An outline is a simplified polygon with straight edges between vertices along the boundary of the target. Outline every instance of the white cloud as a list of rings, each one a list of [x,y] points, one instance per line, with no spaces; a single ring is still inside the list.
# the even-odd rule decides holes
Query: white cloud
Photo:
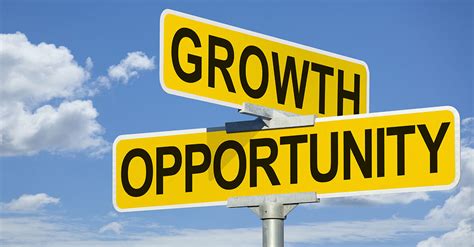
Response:
[[[14,199],[8,203],[5,203],[2,207],[4,210],[12,212],[30,212],[37,211],[43,208],[48,205],[53,204],[58,204],[61,200],[58,198],[52,197],[44,193],[40,193],[35,195],[27,194],[21,195],[18,199]]]
[[[113,222],[103,227],[97,232],[85,228],[75,221],[71,221],[43,218],[9,217],[11,218],[0,218],[0,222],[4,227],[0,228],[0,243],[4,246],[61,246],[65,247],[80,246],[116,246],[139,247],[156,246],[157,242],[161,246],[179,247],[183,246],[207,246],[211,247],[226,246],[261,246],[261,227],[220,229],[207,229],[147,228],[146,231],[125,232],[119,223]],[[437,224],[430,224],[425,220],[389,218],[382,220],[326,222],[292,225],[285,226],[285,240],[288,246],[304,244],[319,244],[324,245],[332,243],[382,243],[432,231],[446,230],[445,226]],[[108,235],[106,239],[102,233],[109,232],[115,233],[120,232],[123,234]]]
[[[117,212],[113,211],[111,211],[107,213],[107,216],[110,217],[117,217],[118,216]]]
[[[438,206],[431,210],[425,218],[426,221],[436,224],[449,226],[458,224],[457,228],[444,234],[440,237],[431,237],[426,240],[420,242],[416,247],[427,247],[458,246],[463,247],[472,246],[474,233],[472,229],[473,227],[474,211],[473,196],[474,191],[472,187],[463,187],[458,194],[450,197],[446,200],[443,206]]]
[[[410,193],[396,193],[376,195],[355,196],[339,198],[326,198],[321,201],[321,205],[325,206],[326,205],[378,205],[397,204],[401,204],[406,205],[418,200],[425,201],[431,200],[428,194],[424,192],[412,192]],[[309,207],[314,207],[310,204],[308,204]]]
[[[56,98],[65,98],[74,96],[75,93],[89,77],[88,71],[77,64],[71,52],[65,47],[52,44],[41,43],[37,45],[30,43],[24,34],[18,32],[14,34],[0,34],[0,93],[2,100],[2,104],[7,104],[10,102],[22,102],[28,106],[35,105]]]
[[[341,221],[296,225],[285,228],[286,237],[286,241],[295,244],[307,243],[305,244],[324,243],[371,243],[378,242],[381,244],[388,241],[426,232],[436,231],[445,229],[445,226],[431,224],[423,220],[397,218],[395,217],[390,219],[358,221]]]
[[[154,57],[150,58],[140,51],[135,51],[137,52],[132,52],[128,53],[126,58],[121,60],[119,64],[110,66],[108,70],[108,75],[110,79],[120,81],[124,83],[128,83],[131,78],[138,76],[138,71],[143,70],[151,70],[155,68]]]
[[[461,133],[462,139],[461,141],[463,146],[465,146],[474,145],[474,117],[468,117],[470,118],[466,118],[461,121]]]
[[[254,247],[261,246],[261,232],[260,228],[235,228],[231,229],[209,229],[205,230],[187,229],[176,230],[170,233],[172,234],[147,235],[137,236],[137,240],[130,244],[133,246],[153,246],[159,243],[163,246],[177,247],[196,246],[216,247],[225,246],[250,246],[248,247],[256,246]]]
[[[446,200],[443,206],[438,206],[434,208],[430,211],[426,217],[426,220],[436,223],[440,224],[451,225],[455,225],[459,222],[465,219],[469,219],[474,217],[474,205],[472,200],[474,191],[472,187],[463,187],[458,194],[450,197]]]
[[[469,146],[462,146],[461,149],[461,179],[460,184],[463,185],[467,186],[471,186],[473,185],[474,177],[474,148],[473,148]]]
[[[20,103],[13,104],[7,109],[2,109],[0,115],[3,121],[0,127],[1,132],[0,155],[6,156],[19,155],[28,155],[35,154],[43,150],[51,152],[71,152],[84,151],[88,150],[90,154],[97,155],[102,154],[108,150],[109,144],[102,138],[103,128],[96,120],[98,115],[97,111],[93,106],[91,100],[76,100],[71,102],[65,101],[56,107],[49,105],[44,105],[38,108],[33,112],[29,111]]]
[[[51,44],[41,43],[37,45],[30,43],[24,34],[18,32],[14,34],[0,34],[0,57],[2,72],[0,76],[0,93],[2,100],[0,106],[0,156],[27,155],[35,154],[43,150],[52,152],[93,150],[96,154],[102,152],[109,145],[101,136],[103,128],[96,120],[98,113],[89,100],[67,100],[76,97],[84,89],[84,83],[90,78],[89,71],[93,67],[92,59],[88,58],[86,62],[86,69],[76,63],[72,54],[67,48]],[[52,100],[60,100],[63,102],[57,107],[47,103]]]
[[[466,118],[461,121],[461,175],[460,186],[474,186],[474,118]]]
[[[87,57],[86,62],[85,68],[87,71],[91,71],[93,67],[93,62],[91,57]]]
[[[55,152],[87,152],[91,155],[100,155],[110,150],[110,145],[102,136],[104,129],[97,120],[98,114],[91,101],[83,98],[93,96],[104,88],[111,88],[110,79],[106,76],[100,76],[94,81],[90,81],[90,73],[93,67],[93,61],[89,56],[86,60],[84,67],[80,66],[66,47],[44,43],[34,44],[29,41],[25,34],[17,32],[13,34],[0,34],[0,120],[0,156],[31,155],[42,151]],[[149,59],[143,52],[132,52],[117,65],[111,66],[109,70],[111,78],[125,82],[131,78],[138,76],[138,71],[154,69],[154,58]]]
[[[431,237],[417,244],[417,247],[441,247],[445,246],[468,247],[472,247],[474,241],[474,237],[473,224],[472,220],[465,220],[461,221],[456,229],[452,231],[448,232],[444,234],[440,237]]]
[[[120,234],[121,233],[123,229],[123,225],[121,223],[117,222],[112,222],[103,226],[99,229],[99,233],[101,233],[112,232],[116,234]]]
[[[0,246],[13,246],[17,247],[22,246],[52,246],[56,244],[56,246],[87,246],[87,239],[98,238],[92,232],[77,224],[70,222],[66,223],[61,219],[57,219],[53,217],[4,217],[0,218]],[[78,243],[82,242],[82,245],[74,245],[74,242]],[[96,244],[91,246],[101,246]]]

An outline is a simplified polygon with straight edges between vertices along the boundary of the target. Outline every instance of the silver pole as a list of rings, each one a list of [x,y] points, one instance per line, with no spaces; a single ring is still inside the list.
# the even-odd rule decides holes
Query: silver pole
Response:
[[[259,214],[262,221],[263,247],[284,247],[284,221],[286,217],[284,210],[284,205],[280,203],[272,202],[265,202],[260,206],[259,210],[260,210]]]
[[[264,219],[262,220],[263,232],[263,246],[266,247],[283,247],[284,245],[284,220],[278,219]]]

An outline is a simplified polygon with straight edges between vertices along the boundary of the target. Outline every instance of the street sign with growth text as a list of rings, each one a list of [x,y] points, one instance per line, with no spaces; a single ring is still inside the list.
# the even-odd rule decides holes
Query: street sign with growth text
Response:
[[[356,114],[369,112],[369,73],[367,65],[362,61],[257,33],[166,9],[161,16],[160,65],[160,78],[163,89],[168,93],[237,108],[241,107],[244,102],[302,115],[335,116]]]
[[[308,192],[317,192],[319,197],[338,197],[350,195],[377,194],[382,193],[449,189],[455,186],[459,179],[459,116],[456,110],[450,107],[432,108],[325,118],[318,118],[313,126],[232,133],[228,133],[222,129],[199,129],[118,136],[114,143],[113,156],[113,188],[114,206],[119,211],[133,211],[213,205],[223,205],[229,197]]]

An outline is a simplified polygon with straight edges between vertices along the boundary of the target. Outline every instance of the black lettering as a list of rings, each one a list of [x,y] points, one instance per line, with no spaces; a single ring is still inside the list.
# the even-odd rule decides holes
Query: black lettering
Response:
[[[430,153],[430,173],[437,173],[438,169],[438,151],[444,137],[450,124],[449,122],[443,122],[441,125],[437,135],[434,142],[433,140],[426,126],[427,125],[421,124],[423,125],[418,125],[418,128],[428,149]]]
[[[201,173],[205,172],[209,168],[211,161],[211,154],[210,150],[208,146],[204,144],[191,144],[185,146],[186,152],[185,169],[185,188],[186,192],[193,192],[192,185],[192,178],[193,174]],[[193,153],[201,153],[203,156],[203,162],[198,165],[193,165]]]
[[[325,174],[320,172],[318,168],[318,162],[317,155],[318,151],[317,144],[317,134],[310,134],[310,163],[312,178],[318,182],[327,182],[332,180],[336,176],[338,168],[338,132],[331,132],[331,163],[330,170]]]
[[[145,150],[137,148],[130,151],[126,154],[122,163],[121,174],[122,185],[124,189],[127,194],[134,197],[138,197],[144,195],[148,190],[151,185],[153,176],[153,166],[151,158]],[[144,162],[146,170],[145,173],[145,180],[141,187],[137,188],[133,188],[130,183],[128,173],[129,167],[131,160],[136,157],[140,157]]]
[[[231,140],[224,142],[217,148],[214,159],[214,164],[213,168],[214,174],[216,181],[221,188],[229,190],[236,188],[241,184],[245,176],[246,168],[246,159],[245,152],[242,146],[238,142]],[[229,181],[224,178],[222,174],[222,169],[221,165],[223,153],[229,149],[233,149],[237,153],[239,160],[239,167],[238,172],[234,180]]]
[[[243,51],[240,60],[240,66],[239,70],[241,83],[243,88],[245,92],[249,97],[257,99],[262,97],[265,93],[268,86],[268,64],[264,54],[262,50],[255,46],[247,46]],[[262,66],[262,80],[260,86],[256,89],[251,88],[248,82],[246,73],[247,69],[247,63],[248,59],[251,55],[255,55],[260,61]]]
[[[319,80],[319,113],[324,115],[325,111],[325,102],[326,82],[325,80],[327,75],[333,76],[335,70],[331,67],[311,62],[311,67],[312,71],[319,72],[320,75]]]
[[[156,148],[157,171],[156,172],[157,176],[156,187],[156,194],[163,194],[164,182],[164,176],[169,176],[174,175],[180,170],[182,162],[182,157],[180,151],[177,147],[171,146],[166,147],[160,147]],[[170,167],[164,169],[164,155],[172,155],[174,158],[174,164]]]
[[[263,168],[272,185],[281,185],[273,169],[270,165],[276,160],[278,152],[277,144],[273,139],[267,138],[260,139],[251,139],[250,142],[250,187],[257,187],[257,167]],[[257,147],[266,147],[270,148],[270,155],[266,158],[257,158]]]
[[[234,93],[236,92],[233,84],[232,79],[227,69],[232,65],[234,58],[234,51],[232,45],[228,40],[215,36],[209,35],[209,49],[208,53],[209,55],[209,62],[208,71],[209,79],[208,86],[214,88],[215,86],[215,69],[216,67],[220,69],[224,78],[228,91]],[[216,46],[222,47],[222,48],[226,49],[227,53],[227,58],[224,60],[217,59],[215,54]]]
[[[298,153],[298,144],[307,142],[307,135],[299,135],[295,136],[285,136],[280,138],[280,144],[283,145],[289,144],[290,146],[290,183],[292,184],[296,184],[297,182],[298,174],[297,170],[298,166],[298,159],[297,161]]]
[[[351,158],[351,152],[352,152],[361,171],[364,178],[372,178],[372,133],[371,129],[365,129],[365,160],[362,155],[360,150],[356,143],[351,131],[344,131],[344,179],[346,180],[350,179],[351,175],[350,168]]]
[[[353,113],[355,114],[359,114],[360,98],[360,75],[358,74],[354,74],[354,92],[348,91],[344,89],[344,71],[339,69],[338,72],[338,95],[337,114],[338,116],[343,115],[344,111],[343,110],[343,100],[345,99],[352,100],[353,102]]]
[[[398,176],[405,175],[405,135],[415,133],[415,129],[416,130],[414,125],[408,125],[410,126],[405,126],[391,127],[387,128],[387,136],[396,135],[397,137],[397,172]]]
[[[306,86],[309,65],[309,61],[304,61],[303,64],[300,86],[298,88],[298,81],[296,67],[295,62],[295,58],[291,56],[287,56],[285,68],[283,77],[283,81],[281,80],[279,60],[278,53],[272,51],[272,55],[274,70],[276,86],[277,100],[279,104],[285,104],[288,86],[290,75],[292,80],[293,90],[295,101],[295,106],[301,109],[303,106],[304,97]]]
[[[180,65],[179,60],[179,45],[181,40],[186,37],[191,39],[195,47],[201,47],[201,43],[197,34],[192,30],[188,28],[180,28],[175,34],[172,41],[172,46],[171,51],[173,67],[177,74],[183,81],[191,83],[197,81],[201,79],[202,73],[202,61],[201,57],[192,54],[188,54],[188,62],[195,65],[195,70],[189,74],[185,72]]]
[[[378,128],[377,131],[377,177],[384,177],[385,173],[385,132],[384,128]]]

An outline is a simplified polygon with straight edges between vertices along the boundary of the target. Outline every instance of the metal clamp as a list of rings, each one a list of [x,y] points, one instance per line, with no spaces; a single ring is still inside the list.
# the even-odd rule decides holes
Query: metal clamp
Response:
[[[240,113],[257,117],[257,119],[248,121],[230,122],[225,124],[226,129],[227,133],[231,133],[248,131],[252,131],[266,129],[270,129],[285,128],[307,126],[313,126],[315,121],[315,115],[300,115],[283,111],[273,109],[249,103],[244,103],[242,108],[238,111]]]

